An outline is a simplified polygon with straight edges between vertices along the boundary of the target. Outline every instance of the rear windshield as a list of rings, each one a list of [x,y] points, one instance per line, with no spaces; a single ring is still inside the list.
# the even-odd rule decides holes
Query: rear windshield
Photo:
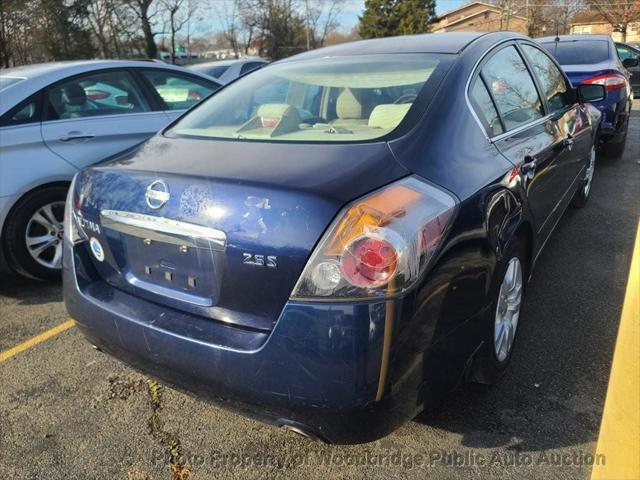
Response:
[[[393,55],[365,55],[357,57],[338,57],[296,61],[271,65],[233,83],[216,94],[183,118],[166,134],[170,136],[189,136],[245,140],[336,142],[371,140],[384,136],[394,130],[403,121],[426,82],[441,64],[434,54],[397,54]]]
[[[215,78],[218,78],[228,70],[230,66],[228,65],[221,66],[213,66],[215,67],[209,66],[210,67],[202,66],[197,66],[193,67],[193,69],[200,72],[211,76]]]
[[[575,41],[565,41],[549,43],[543,43],[542,46],[554,56],[561,65],[578,65],[591,64],[603,62],[609,60],[609,47],[608,42],[601,40],[579,40]]]
[[[24,78],[16,77],[4,76],[0,76],[0,90],[2,90],[12,85],[22,81],[24,80]]]

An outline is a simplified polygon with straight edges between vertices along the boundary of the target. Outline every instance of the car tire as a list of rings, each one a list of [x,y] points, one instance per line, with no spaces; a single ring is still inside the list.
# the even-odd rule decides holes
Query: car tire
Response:
[[[61,259],[63,235],[63,224],[64,204],[68,187],[61,184],[42,188],[29,193],[19,201],[13,209],[5,224],[3,239],[4,252],[9,266],[17,273],[27,277],[42,280],[55,280],[61,278]]]
[[[523,245],[518,237],[513,237],[507,246],[502,257],[497,266],[491,288],[492,302],[485,316],[483,328],[483,343],[474,360],[474,366],[471,377],[474,382],[488,385],[496,383],[503,375],[511,358],[517,335],[521,309],[527,277],[527,271],[526,257]],[[503,344],[499,341],[501,329],[508,329],[509,337],[503,338],[507,345],[506,349],[502,348]],[[516,277],[511,285],[509,278],[514,273]],[[511,297],[514,303],[505,303],[505,299]],[[504,290],[512,287],[516,289],[512,292]],[[514,313],[509,321],[510,312]]]
[[[589,162],[585,171],[584,177],[579,186],[571,201],[570,206],[574,208],[581,208],[585,206],[590,196],[591,188],[595,170],[596,158],[596,148],[594,144],[590,152]]]

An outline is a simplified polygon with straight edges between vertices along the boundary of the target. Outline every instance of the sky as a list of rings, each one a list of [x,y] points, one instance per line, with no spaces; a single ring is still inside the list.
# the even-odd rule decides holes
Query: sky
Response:
[[[192,34],[198,35],[202,35],[219,31],[223,29],[222,23],[219,19],[219,16],[213,8],[207,8],[200,12],[200,16],[192,23]],[[358,23],[358,16],[362,13],[364,6],[364,0],[345,0],[344,7],[339,17],[340,27],[340,31],[348,31]],[[436,10],[437,14],[441,14],[445,12],[456,8],[469,0],[436,0]],[[210,3],[223,2],[227,0],[214,0]]]
[[[358,16],[361,14],[364,7],[364,0],[346,0],[344,9],[340,18],[340,22],[344,26],[341,28],[348,30],[358,23]],[[436,12],[438,15],[456,8],[466,2],[466,0],[436,0]]]

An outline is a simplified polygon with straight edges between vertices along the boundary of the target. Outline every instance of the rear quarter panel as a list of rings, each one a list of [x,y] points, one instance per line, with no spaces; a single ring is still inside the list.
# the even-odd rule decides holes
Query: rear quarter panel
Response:
[[[0,197],[20,195],[46,183],[61,181],[70,181],[77,169],[53,153],[44,145],[40,132],[40,123],[0,128]]]

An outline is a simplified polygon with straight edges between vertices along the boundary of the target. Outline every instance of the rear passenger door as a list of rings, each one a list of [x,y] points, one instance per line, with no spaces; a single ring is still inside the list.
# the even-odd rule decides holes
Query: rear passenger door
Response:
[[[153,111],[131,73],[126,70],[115,70],[95,71],[66,79],[45,89],[45,109],[41,128],[43,140],[51,151],[78,168],[84,167],[97,162],[143,142],[169,122],[163,111]]]
[[[592,143],[591,129],[586,111],[576,102],[568,81],[547,53],[538,47],[531,44],[522,44],[521,47],[538,82],[540,90],[561,138],[561,151],[558,161],[559,166],[563,173],[565,187],[568,191],[581,174],[583,168],[588,160]]]
[[[531,212],[534,218],[537,233],[545,237],[552,229],[555,223],[553,219],[559,203],[565,191],[565,185],[559,165],[561,146],[561,135],[554,120],[548,115],[531,73],[514,43],[510,43],[491,52],[480,66],[480,70],[473,82],[470,93],[478,111],[494,109],[493,118],[487,118],[487,113],[481,113],[494,143],[497,147],[509,160],[520,168],[523,175]]]

